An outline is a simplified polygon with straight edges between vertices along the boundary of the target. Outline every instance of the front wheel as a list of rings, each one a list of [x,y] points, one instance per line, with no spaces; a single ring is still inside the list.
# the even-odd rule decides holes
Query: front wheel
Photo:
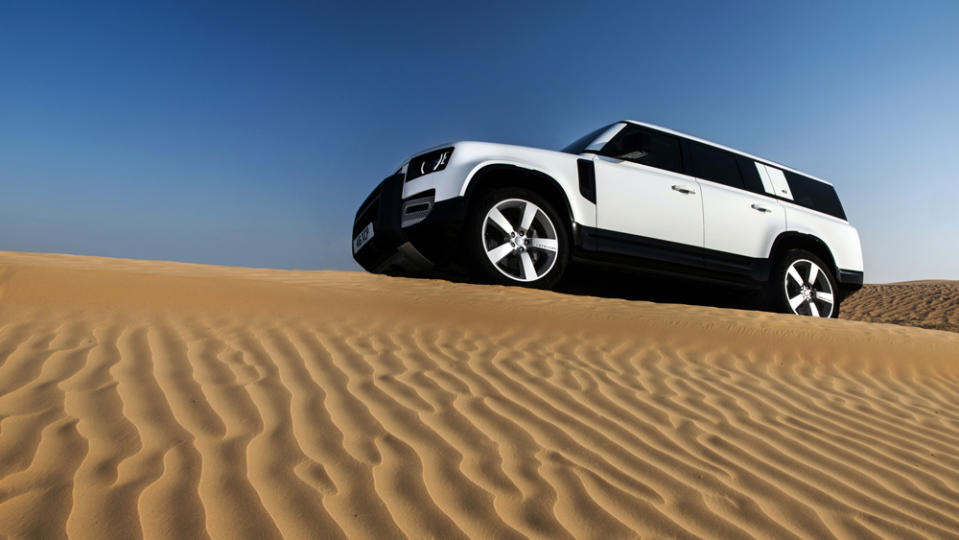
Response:
[[[827,264],[814,254],[804,250],[796,249],[789,251],[779,260],[774,268],[768,285],[772,308],[778,311],[800,315],[827,318],[837,318],[839,313],[839,302],[837,284]]]
[[[507,188],[494,191],[481,199],[471,212],[465,232],[468,263],[476,275],[485,281],[504,284],[513,284],[541,288],[550,288],[558,282],[565,270],[569,256],[569,243],[567,230],[559,215],[550,203],[534,192],[519,188]]]

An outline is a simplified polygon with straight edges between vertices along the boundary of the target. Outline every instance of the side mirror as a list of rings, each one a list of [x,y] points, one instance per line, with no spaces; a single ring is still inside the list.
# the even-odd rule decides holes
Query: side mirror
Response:
[[[614,156],[616,159],[634,161],[640,160],[644,158],[651,153],[647,150],[635,150],[618,156]]]
[[[633,132],[624,135],[617,141],[615,141],[615,148],[610,148],[611,151],[610,156],[621,160],[630,160],[632,161],[642,159],[650,154],[650,142],[648,136],[641,132]]]

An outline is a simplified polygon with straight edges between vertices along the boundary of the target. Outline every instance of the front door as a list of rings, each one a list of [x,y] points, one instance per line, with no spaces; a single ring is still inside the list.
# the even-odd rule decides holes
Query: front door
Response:
[[[638,126],[627,125],[602,151],[595,159],[597,199],[597,226],[599,234],[607,240],[606,247],[618,252],[628,253],[632,243],[640,250],[635,255],[658,258],[657,253],[668,259],[685,258],[685,263],[699,266],[704,240],[703,212],[701,189],[696,179],[682,174],[682,160],[678,138]]]

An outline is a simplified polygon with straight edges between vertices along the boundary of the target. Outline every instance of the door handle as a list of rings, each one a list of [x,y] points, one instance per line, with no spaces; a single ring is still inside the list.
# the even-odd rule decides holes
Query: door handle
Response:
[[[683,194],[696,194],[695,190],[690,189],[684,186],[678,185],[674,185],[670,187],[673,190],[679,192]]]
[[[760,212],[765,213],[770,213],[773,211],[772,210],[757,204],[752,204],[751,207],[752,208]]]

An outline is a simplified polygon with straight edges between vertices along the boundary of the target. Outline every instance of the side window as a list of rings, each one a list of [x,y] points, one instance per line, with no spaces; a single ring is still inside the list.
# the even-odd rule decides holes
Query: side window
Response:
[[[838,197],[833,187],[827,184],[786,170],[785,175],[791,189],[795,203],[808,208],[845,220],[846,216]]]
[[[683,140],[683,154],[685,163],[686,173],[699,178],[738,188],[744,188],[743,180],[737,162],[737,156],[729,152],[693,141]]]
[[[746,189],[755,193],[761,194],[765,192],[764,186],[755,162],[752,160],[741,156],[737,156],[737,163]]]
[[[676,137],[659,133],[636,126],[630,125],[625,128],[602,149],[602,154],[608,156],[661,169],[682,173],[682,167],[679,141]]]

